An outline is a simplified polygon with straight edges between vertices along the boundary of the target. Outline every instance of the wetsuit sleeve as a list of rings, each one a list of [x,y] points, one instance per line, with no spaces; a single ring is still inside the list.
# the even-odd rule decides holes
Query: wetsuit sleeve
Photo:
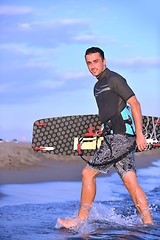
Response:
[[[111,78],[110,77],[109,85],[113,91],[121,97],[125,102],[131,97],[135,95],[135,94],[132,89],[131,89],[127,83],[126,79],[120,76],[121,75],[116,75],[118,76],[115,76]]]

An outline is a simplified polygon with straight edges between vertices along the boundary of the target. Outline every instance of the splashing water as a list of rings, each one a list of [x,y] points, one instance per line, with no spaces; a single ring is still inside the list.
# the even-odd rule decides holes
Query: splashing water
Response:
[[[100,229],[110,230],[115,228],[116,227],[119,229],[126,227],[139,225],[142,224],[141,220],[139,216],[136,212],[133,215],[133,207],[126,210],[128,211],[121,213],[119,213],[120,204],[118,207],[112,207],[113,203],[115,206],[115,203],[111,202],[107,202],[105,203],[94,203],[92,207],[88,217],[86,221],[82,221],[78,226],[78,227],[73,228],[74,230],[80,234],[90,233]],[[55,226],[55,229],[59,229],[63,226],[57,222]],[[76,218],[76,214],[72,216],[72,218]]]

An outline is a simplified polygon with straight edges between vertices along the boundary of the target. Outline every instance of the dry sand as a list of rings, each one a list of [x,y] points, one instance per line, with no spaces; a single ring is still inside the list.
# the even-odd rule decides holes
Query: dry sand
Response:
[[[31,143],[20,143],[8,142],[0,143],[0,184],[19,183],[24,183],[56,181],[81,181],[81,174],[82,170],[86,164],[82,161],[80,157],[68,156],[58,156],[45,153],[37,153],[33,151],[31,147]],[[136,164],[137,168],[143,168],[152,165],[152,161],[160,160],[160,149],[156,149],[154,150],[146,151],[142,153],[135,153],[136,160]],[[109,174],[113,173],[115,169],[112,169]],[[102,173],[101,176],[105,176]]]

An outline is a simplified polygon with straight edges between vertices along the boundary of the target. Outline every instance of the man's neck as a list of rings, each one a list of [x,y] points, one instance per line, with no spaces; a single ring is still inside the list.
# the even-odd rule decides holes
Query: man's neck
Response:
[[[99,80],[101,80],[105,74],[107,68],[105,66],[105,68],[96,78]]]

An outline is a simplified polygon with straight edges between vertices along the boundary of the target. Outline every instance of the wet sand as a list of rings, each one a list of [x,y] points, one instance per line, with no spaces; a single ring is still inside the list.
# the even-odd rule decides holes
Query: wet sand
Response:
[[[5,142],[0,144],[0,184],[25,183],[43,182],[60,181],[81,181],[81,174],[82,170],[86,164],[80,157],[66,156],[58,156],[49,154],[41,153],[35,153],[31,147],[31,143],[17,143]],[[155,149],[135,154],[137,168],[144,168],[152,165],[152,162],[160,159],[160,149]],[[108,173],[110,174],[114,172],[114,168]],[[105,176],[102,173],[101,176]]]

